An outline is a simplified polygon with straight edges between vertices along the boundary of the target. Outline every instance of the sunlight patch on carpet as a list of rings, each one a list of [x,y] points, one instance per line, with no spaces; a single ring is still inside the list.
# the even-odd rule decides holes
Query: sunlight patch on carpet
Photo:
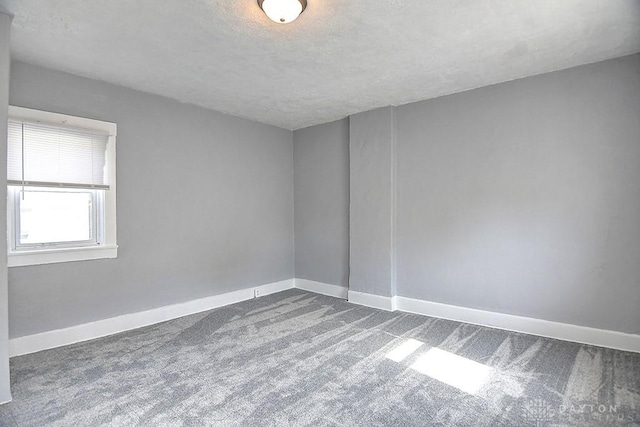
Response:
[[[419,348],[425,344],[420,341],[413,339],[409,339],[402,344],[386,354],[386,358],[391,360],[395,362],[401,362]]]
[[[414,363],[411,368],[421,373],[472,395],[477,393],[488,380],[493,371],[493,368],[474,361],[437,348],[431,348]]]

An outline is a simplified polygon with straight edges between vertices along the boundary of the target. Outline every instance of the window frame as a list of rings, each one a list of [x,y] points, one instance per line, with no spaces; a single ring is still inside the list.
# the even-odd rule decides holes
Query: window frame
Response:
[[[101,190],[91,189],[59,188],[45,187],[30,187],[25,188],[25,192],[33,191],[38,192],[61,193],[89,193],[92,202],[91,217],[91,238],[87,240],[67,241],[28,244],[20,242],[20,236],[22,229],[21,207],[22,193],[22,188],[14,185],[8,185],[9,198],[13,199],[13,211],[14,215],[13,232],[9,233],[9,237],[13,239],[11,243],[12,249],[16,252],[34,251],[38,250],[79,247],[88,247],[100,245],[104,243],[104,206],[103,201],[104,197]]]
[[[19,198],[22,187],[8,184],[7,213],[8,242],[8,266],[13,267],[110,258],[116,258],[118,247],[116,237],[116,145],[117,125],[113,123],[79,117],[12,106],[9,106],[9,119],[18,120],[36,121],[52,125],[70,126],[93,131],[100,131],[109,133],[106,154],[106,168],[108,176],[109,190],[92,189],[95,205],[95,242],[62,242],[38,245],[17,245],[19,229]],[[51,188],[41,189],[47,191],[61,190],[66,191],[71,188]],[[78,191],[88,191],[84,189]]]

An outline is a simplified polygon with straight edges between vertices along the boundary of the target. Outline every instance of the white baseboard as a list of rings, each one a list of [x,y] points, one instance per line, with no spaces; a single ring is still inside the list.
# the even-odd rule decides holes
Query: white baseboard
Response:
[[[343,299],[347,299],[348,295],[348,288],[336,285],[318,282],[305,279],[299,279],[295,278],[295,286],[296,288],[320,294],[339,298]]]
[[[54,330],[9,340],[9,353],[11,357],[27,354],[106,336],[125,331],[138,328],[236,303],[254,298],[256,289],[261,297],[263,296],[294,288],[295,280],[290,279],[282,281],[271,283],[178,304],[158,308],[97,321],[62,329]]]
[[[609,330],[605,330],[532,318],[512,315],[432,302],[404,297],[385,297],[369,294],[349,291],[349,302],[390,311],[396,310],[400,311],[484,326],[567,341],[640,353],[640,335],[628,334]]]
[[[381,309],[387,311],[396,311],[396,297],[388,297],[348,290],[348,301],[355,304],[375,308]]]
[[[8,391],[8,397],[3,396],[1,397],[0,398],[0,405],[2,405],[8,403],[12,401],[11,395]]]
[[[473,324],[546,337],[640,353],[640,335],[629,334],[531,318],[486,311],[403,297],[387,297],[352,291],[339,286],[302,279],[289,279],[183,303],[97,321],[75,326],[12,339],[8,340],[10,357],[27,354],[97,338],[205,311],[254,298],[256,290],[263,296],[294,288],[340,298],[348,297],[349,302],[388,311],[401,311]]]

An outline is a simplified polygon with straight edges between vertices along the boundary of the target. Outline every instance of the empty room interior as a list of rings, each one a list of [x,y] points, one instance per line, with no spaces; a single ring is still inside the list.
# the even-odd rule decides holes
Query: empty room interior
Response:
[[[0,426],[640,426],[640,0],[347,0],[0,0],[0,202],[0,233],[8,237],[0,249]]]

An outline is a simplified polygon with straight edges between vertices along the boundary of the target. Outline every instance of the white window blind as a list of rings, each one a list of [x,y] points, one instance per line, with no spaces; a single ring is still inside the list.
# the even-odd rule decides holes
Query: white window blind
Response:
[[[8,185],[50,187],[85,188],[109,189],[106,167],[106,152],[109,134],[93,131],[26,121],[9,120],[8,127]]]

